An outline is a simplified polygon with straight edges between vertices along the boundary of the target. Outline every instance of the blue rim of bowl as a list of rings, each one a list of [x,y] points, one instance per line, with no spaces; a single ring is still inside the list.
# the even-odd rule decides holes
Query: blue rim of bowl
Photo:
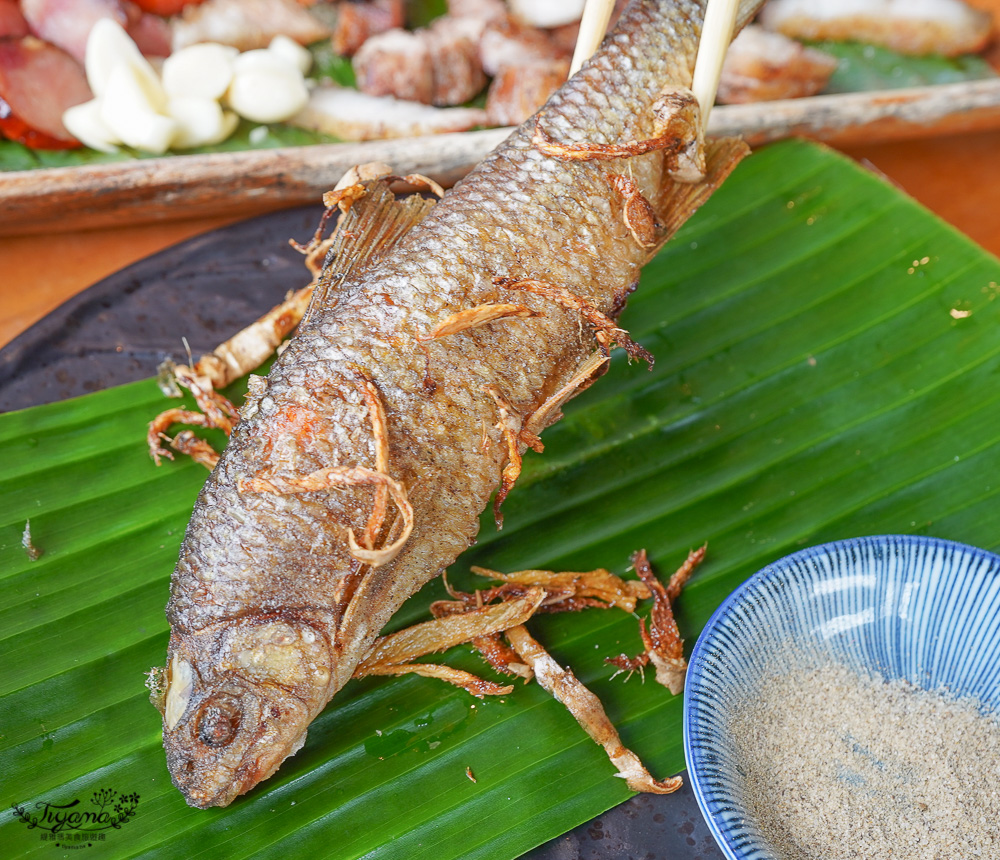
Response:
[[[715,611],[702,630],[692,651],[689,663],[689,676],[698,677],[704,652],[720,619],[729,613],[734,605],[763,582],[778,575],[788,566],[814,557],[828,555],[846,547],[864,545],[937,547],[982,558],[991,558],[1000,562],[1000,556],[982,548],[946,539],[926,536],[889,534],[850,538],[825,543],[803,549],[777,559],[756,572],[735,588]],[[728,860],[746,860],[745,856],[734,852],[725,833],[710,810],[702,785],[696,777],[696,756],[692,746],[693,700],[685,693],[683,712],[683,748],[692,791],[702,815],[718,846]],[[690,677],[686,687],[691,686]]]

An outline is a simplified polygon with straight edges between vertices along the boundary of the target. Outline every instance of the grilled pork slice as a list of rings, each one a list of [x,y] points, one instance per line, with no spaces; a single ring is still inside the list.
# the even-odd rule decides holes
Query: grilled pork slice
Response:
[[[174,50],[199,42],[218,42],[236,47],[242,51],[266,47],[276,35],[283,34],[304,45],[330,36],[330,30],[308,11],[293,0],[208,0],[200,5],[186,7],[181,15],[172,20]]]
[[[453,17],[472,18],[485,22],[506,15],[507,13],[503,0],[448,0],[448,15]]]
[[[733,42],[726,56],[718,89],[717,98],[720,103],[731,104],[803,97],[818,93],[823,89],[837,65],[837,60],[829,55],[808,47],[780,33],[768,31],[757,25],[751,25],[744,29]]]
[[[550,61],[569,58],[572,53],[572,45],[567,49],[556,43],[549,31],[523,25],[508,15],[489,21],[482,34],[479,46],[483,69],[488,75],[495,76],[505,67],[523,65],[540,61]]]
[[[413,32],[398,28],[371,37],[356,53],[352,61],[358,88],[364,94],[375,97],[391,96],[399,99],[427,104],[431,103],[434,85],[432,60],[429,40],[420,32]]]
[[[129,21],[125,28],[127,33],[133,40],[145,57],[168,57],[172,51],[172,33],[169,22],[159,15],[138,12],[137,7],[131,7]]]
[[[61,118],[65,109],[93,98],[82,66],[64,51],[33,36],[0,41],[0,131],[4,136],[33,148],[46,149],[63,149],[79,147],[80,143],[66,130]]]
[[[431,103],[438,106],[460,105],[475,97],[486,86],[486,79],[479,56],[479,41],[483,27],[479,21],[446,16],[436,20],[428,30],[433,60],[434,88]]]
[[[394,29],[372,37],[358,50],[352,61],[359,89],[370,96],[386,96],[440,106],[461,104],[471,99],[485,86],[486,80],[479,58],[478,41],[482,26],[478,20],[445,16],[435,21],[431,27],[410,32],[400,29]]]
[[[352,57],[369,38],[392,29],[402,28],[405,22],[405,12],[403,0],[372,0],[365,2],[358,0],[346,0],[338,5],[338,15],[332,38],[332,45],[335,52],[342,56]]]
[[[796,38],[850,40],[880,44],[901,53],[917,55],[936,54],[951,56],[982,50],[990,39],[992,23],[989,14],[972,8],[960,0],[771,0],[761,12],[760,21],[766,27]]]
[[[566,81],[569,69],[569,61],[564,59],[532,60],[524,64],[504,66],[494,78],[489,89],[486,102],[487,124],[497,126],[518,125],[537,111],[554,91]]]
[[[294,125],[333,135],[344,140],[359,141],[386,138],[397,138],[467,130],[486,123],[486,112],[480,109],[462,108],[438,108],[415,102],[396,99],[392,97],[374,97],[349,89],[326,84],[313,90],[306,108],[289,122]]]

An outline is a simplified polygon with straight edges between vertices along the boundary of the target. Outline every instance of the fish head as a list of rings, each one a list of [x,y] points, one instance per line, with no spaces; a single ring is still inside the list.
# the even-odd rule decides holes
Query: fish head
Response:
[[[333,651],[325,632],[299,619],[265,615],[220,622],[194,633],[175,632],[171,637],[162,698],[158,703],[163,715],[164,744],[172,780],[192,807],[224,806],[274,773],[284,760],[299,750],[305,741],[307,727],[330,698]]]

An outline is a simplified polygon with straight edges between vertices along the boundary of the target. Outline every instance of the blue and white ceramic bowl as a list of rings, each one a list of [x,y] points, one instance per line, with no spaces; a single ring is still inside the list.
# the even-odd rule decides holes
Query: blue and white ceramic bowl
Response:
[[[769,860],[774,856],[752,817],[745,814],[739,761],[728,729],[735,709],[772,666],[768,656],[791,641],[807,656],[829,655],[862,672],[876,673],[888,680],[901,679],[928,690],[944,688],[959,696],[973,695],[992,708],[1000,707],[1000,556],[950,541],[919,537],[887,536],[852,539],[820,546],[789,555],[755,574],[729,596],[708,622],[693,651],[687,676],[684,712],[684,740],[686,760],[697,801],[724,855],[731,860]]]

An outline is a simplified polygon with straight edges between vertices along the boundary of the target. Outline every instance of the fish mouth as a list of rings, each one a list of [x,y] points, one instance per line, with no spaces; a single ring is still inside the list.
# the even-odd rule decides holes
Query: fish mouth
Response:
[[[298,695],[278,685],[251,681],[237,673],[217,671],[213,665],[200,667],[196,656],[180,646],[173,653],[167,672],[168,682],[163,700],[163,741],[171,779],[190,805],[199,808],[227,805],[274,773],[283,761],[302,747],[314,710]]]
[[[249,791],[276,771],[282,762],[303,747],[311,715],[304,703],[286,695],[275,701],[255,690],[230,688],[222,691],[215,689],[193,701],[182,718],[170,729],[164,725],[164,743],[171,779],[189,805],[198,808],[229,805],[236,797]]]
[[[194,807],[225,806],[275,772],[283,761],[303,747],[308,725],[331,697],[331,682],[339,662],[324,630],[290,613],[228,619],[201,630],[172,636],[168,647],[169,663],[163,675],[164,688],[157,700],[163,716],[163,739],[171,780]]]
[[[304,743],[306,735],[304,730],[299,739],[285,751],[272,751],[269,755],[251,758],[236,768],[235,772],[230,772],[226,769],[213,767],[208,770],[190,756],[177,757],[171,762],[168,755],[168,763],[172,781],[184,797],[188,805],[195,808],[226,807],[238,797],[250,791],[273,774],[286,759],[298,751]]]

